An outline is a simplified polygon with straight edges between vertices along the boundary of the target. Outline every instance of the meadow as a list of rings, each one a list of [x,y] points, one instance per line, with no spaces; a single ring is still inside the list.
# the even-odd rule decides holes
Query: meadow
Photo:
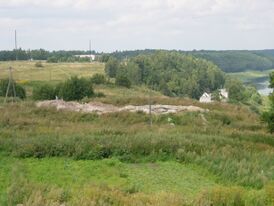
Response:
[[[199,113],[193,112],[152,116],[153,126],[149,126],[149,115],[142,113],[132,113],[124,112],[101,115],[59,111],[52,108],[37,108],[31,98],[31,88],[38,83],[50,81],[40,73],[33,74],[37,69],[32,63],[24,62],[22,66],[22,79],[14,75],[18,82],[25,78],[30,82],[25,84],[30,88],[27,100],[8,104],[0,103],[0,205],[84,205],[231,205],[274,205],[274,136],[268,133],[258,114],[251,111],[247,106],[222,103],[202,104],[194,100],[182,98],[169,98],[143,87],[135,87],[128,89],[111,85],[96,85],[94,90],[103,92],[106,96],[89,100],[120,105],[132,104],[137,105],[147,104],[150,95],[152,103],[179,105],[194,105],[210,110],[205,113]],[[103,65],[95,63],[68,69],[71,73],[86,76],[92,76],[93,72],[103,73]],[[52,79],[59,80],[67,78],[59,72],[59,67],[75,64],[45,64],[44,70],[47,66],[53,69]],[[24,72],[28,64],[34,66],[29,71]],[[89,65],[93,68],[89,74]],[[1,66],[9,63],[0,63]]]
[[[249,71],[241,72],[229,73],[227,74],[233,77],[235,77],[239,79],[244,82],[251,82],[255,80],[255,79],[264,78],[269,78],[269,74],[274,71],[274,69],[269,69],[271,70],[257,71]]]

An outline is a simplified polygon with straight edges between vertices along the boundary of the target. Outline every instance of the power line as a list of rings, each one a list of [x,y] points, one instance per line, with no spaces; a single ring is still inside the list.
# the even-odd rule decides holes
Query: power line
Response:
[[[4,103],[8,102],[7,101],[7,99],[9,95],[11,84],[12,86],[13,95],[12,98],[12,102],[14,101],[16,97],[16,93],[15,84],[13,78],[12,71],[12,67],[9,67],[9,77],[8,86],[6,92]]]

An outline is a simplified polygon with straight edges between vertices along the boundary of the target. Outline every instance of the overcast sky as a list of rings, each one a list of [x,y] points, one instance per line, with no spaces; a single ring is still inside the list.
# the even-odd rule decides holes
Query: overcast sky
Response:
[[[274,48],[274,0],[0,0],[0,50],[14,48],[14,29],[18,30],[18,45],[25,49],[45,48],[50,50],[71,49],[87,50],[89,39],[92,39],[92,47],[97,51],[129,50],[150,48],[159,49],[178,49],[182,50],[203,49],[214,49],[218,50],[231,49],[265,49]]]

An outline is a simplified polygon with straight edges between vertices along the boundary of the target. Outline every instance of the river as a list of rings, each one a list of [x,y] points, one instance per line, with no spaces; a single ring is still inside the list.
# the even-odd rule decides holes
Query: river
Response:
[[[250,84],[254,85],[260,94],[264,96],[268,96],[269,94],[273,92],[273,89],[269,88],[269,77],[261,77],[259,78],[253,79],[252,81],[246,82],[246,84]]]

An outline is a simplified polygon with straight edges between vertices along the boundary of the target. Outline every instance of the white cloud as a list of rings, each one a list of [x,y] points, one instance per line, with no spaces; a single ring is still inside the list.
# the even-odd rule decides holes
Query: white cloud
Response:
[[[274,0],[201,0],[197,1],[191,0],[149,0],[145,1],[135,0],[33,0],[0,0],[0,49],[11,48],[10,41],[4,40],[10,38],[13,29],[17,28],[21,37],[21,46],[35,48],[43,47],[51,49],[83,49],[89,38],[93,38],[98,50],[104,50],[150,48],[191,49],[241,49],[274,48],[272,37],[274,33]],[[258,41],[252,41],[256,37]]]

